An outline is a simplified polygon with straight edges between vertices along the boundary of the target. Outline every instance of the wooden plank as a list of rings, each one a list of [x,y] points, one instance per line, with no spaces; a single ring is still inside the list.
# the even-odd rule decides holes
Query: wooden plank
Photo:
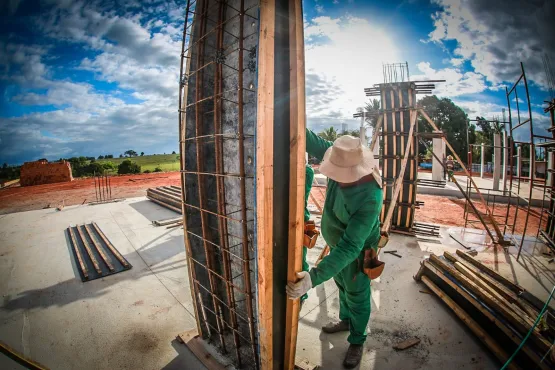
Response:
[[[461,250],[457,250],[456,253],[458,256],[472,264],[478,268],[506,286],[515,293],[519,294],[525,290],[523,288],[509,280],[487,266],[484,265],[477,260],[468,255]]]
[[[408,136],[409,140],[407,142],[405,151],[405,155],[402,162],[400,171],[395,183],[393,190],[392,198],[389,206],[388,211],[383,223],[382,230],[388,231],[390,227],[392,217],[399,194],[401,187],[405,171],[409,156],[410,148],[412,144],[413,140],[411,140],[414,132],[414,126],[415,128],[417,113],[411,110],[411,125]]]
[[[456,284],[450,279],[440,270],[428,261],[424,261],[419,272],[421,274],[426,274],[426,269],[432,273],[453,289],[463,298],[469,302],[487,318],[491,322],[497,326],[500,330],[518,346],[522,342],[522,337],[515,334],[505,323],[501,321],[481,304],[481,303],[468,294],[466,291]],[[521,349],[537,364],[539,364],[541,360],[540,356],[527,345],[526,345]],[[547,370],[550,368],[545,364],[541,364],[540,367],[543,370]],[[422,275],[418,278],[421,279]]]
[[[396,344],[392,346],[394,349],[399,350],[404,350],[414,346],[420,343],[422,341],[418,338],[411,338]]]
[[[83,258],[79,249],[78,246],[75,234],[72,228],[68,226],[68,231],[71,239],[73,248],[77,257],[80,268],[82,273],[86,280],[87,279],[90,278],[89,277],[87,268],[83,260]]]
[[[147,198],[151,201],[176,212],[178,213],[182,213],[182,210],[169,204],[152,197],[147,195]]]
[[[105,264],[109,269],[109,270],[113,272],[114,271],[114,267],[110,260],[106,255],[101,245],[98,244],[89,225],[85,224],[85,230],[93,244],[93,245],[96,249],[100,255]]]
[[[176,339],[180,342],[186,345],[189,349],[206,368],[212,370],[224,370],[227,368],[223,365],[208,352],[202,342],[198,334],[199,333],[195,328],[180,334],[179,333]]]
[[[289,219],[288,244],[287,281],[297,281],[296,272],[302,271],[302,250],[304,230],[305,176],[306,167],[305,162],[306,143],[305,130],[306,126],[305,85],[304,37],[303,26],[302,0],[289,0],[289,46],[290,54],[289,58],[290,76],[290,113],[289,128],[290,132],[289,185]],[[300,304],[300,298],[293,300],[287,299],[286,308],[284,369],[291,370],[295,369],[295,362]]]
[[[129,267],[129,264],[123,257],[119,252],[107,238],[105,235],[95,222],[92,222],[92,225],[98,234],[107,246],[122,265],[127,268]]]
[[[500,362],[505,363],[509,357],[509,356],[497,342],[485,331],[481,328],[479,324],[475,321],[457,304],[426,276],[422,276],[422,282],[440,298],[467,326],[493,353],[498,358]],[[508,369],[512,369],[516,370],[521,368],[513,362],[508,365]]]
[[[499,282],[490,277],[490,276],[467,261],[446,251],[444,253],[445,258],[453,262],[459,262],[486,283],[506,300],[516,305],[530,317],[535,318],[539,313],[539,311],[529,305],[526,301],[519,299],[517,295]]]
[[[101,270],[97,260],[92,251],[89,244],[79,226],[77,224],[76,228],[85,248],[86,251],[94,267],[98,274],[102,274],[102,270]]]
[[[260,0],[260,21],[258,63],[258,68],[256,150],[256,207],[257,231],[258,295],[260,365],[262,370],[273,369],[273,247],[273,157],[274,128],[272,123],[274,119],[274,70],[275,0]]]
[[[494,297],[482,289],[472,281],[463,275],[454,268],[436,256],[432,254],[429,259],[437,266],[448,272],[466,288],[473,292],[478,297],[482,300],[489,306],[497,311],[515,327],[521,334],[526,334],[532,326],[528,324]],[[537,328],[535,328],[531,336],[531,340],[536,344],[541,351],[547,352],[550,348],[550,343],[545,340]]]

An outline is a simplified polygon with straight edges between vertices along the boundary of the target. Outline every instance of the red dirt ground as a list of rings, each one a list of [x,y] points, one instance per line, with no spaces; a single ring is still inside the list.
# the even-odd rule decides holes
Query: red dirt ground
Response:
[[[47,206],[56,207],[64,201],[65,206],[92,202],[96,200],[93,178],[87,179],[77,179],[71,182],[23,187],[13,187],[0,189],[0,214],[4,214],[45,208]],[[451,198],[419,194],[417,198],[426,204],[416,211],[416,221],[453,226],[464,226],[464,199]],[[111,176],[112,198],[125,198],[142,196],[146,195],[146,189],[151,187],[175,185],[180,186],[179,172],[167,172],[125,176]],[[539,219],[539,209],[533,208],[528,221],[527,235],[536,235]],[[515,233],[522,233],[525,221],[526,210],[522,207],[518,212]],[[505,223],[506,205],[497,205],[493,211],[499,224]],[[323,207],[325,187],[313,187],[312,194]],[[510,224],[512,224],[516,206],[510,206]],[[474,203],[480,212],[484,212],[484,207],[476,200]],[[476,223],[467,227],[483,228],[480,223]],[[309,203],[314,204],[311,199]]]
[[[92,202],[96,201],[94,182],[92,178],[76,179],[70,182],[22,187],[18,186],[0,189],[0,214],[42,209],[48,206],[56,207],[64,202],[65,206]],[[146,188],[161,186],[180,185],[180,172],[166,172],[124,176],[115,176],[111,177],[112,198],[124,198],[146,196]]]
[[[416,210],[415,220],[419,222],[463,227],[465,222],[464,215],[465,199],[450,198],[446,197],[418,194],[416,199],[425,203],[421,208]],[[538,229],[540,209],[533,207],[528,220],[528,226],[526,231],[526,235],[535,236]],[[494,210],[490,204],[490,209],[496,217],[496,220],[502,232],[508,205],[496,204]],[[526,208],[521,207],[518,211],[518,215],[515,230],[515,234],[522,234],[524,227],[526,215]],[[311,193],[323,207],[324,201],[325,187],[313,187]],[[509,212],[510,215],[508,224],[512,225],[516,209],[516,205],[511,205]],[[485,209],[478,200],[472,201],[485,219]],[[469,227],[484,229],[479,221],[470,225],[466,226]],[[468,219],[478,220],[477,216],[472,216]],[[545,225],[546,220],[545,215],[541,224]],[[510,227],[506,230],[510,233]],[[314,204],[310,199],[309,203]]]

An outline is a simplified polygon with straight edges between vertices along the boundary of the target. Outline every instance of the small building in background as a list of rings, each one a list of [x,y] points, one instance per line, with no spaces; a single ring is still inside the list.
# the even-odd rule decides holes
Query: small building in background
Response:
[[[64,182],[73,181],[71,166],[70,162],[65,161],[55,162],[49,162],[45,159],[41,159],[33,162],[25,162],[21,168],[20,181],[21,186],[28,186]]]

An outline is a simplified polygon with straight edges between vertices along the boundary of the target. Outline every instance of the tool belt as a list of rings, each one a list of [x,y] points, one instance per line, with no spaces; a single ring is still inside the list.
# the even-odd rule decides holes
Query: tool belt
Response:
[[[320,233],[316,228],[315,222],[310,220],[305,223],[304,230],[303,242],[303,246],[309,249],[313,248],[315,245],[318,237]]]
[[[364,251],[363,272],[372,280],[376,279],[381,275],[383,271],[385,266],[385,262],[379,260],[377,254],[374,249],[369,249]]]

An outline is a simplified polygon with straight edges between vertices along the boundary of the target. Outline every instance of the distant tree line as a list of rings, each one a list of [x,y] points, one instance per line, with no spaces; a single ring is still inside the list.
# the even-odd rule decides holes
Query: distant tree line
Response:
[[[20,177],[20,170],[21,166],[11,166],[6,163],[5,162],[0,170],[0,180],[12,180],[16,179]]]

